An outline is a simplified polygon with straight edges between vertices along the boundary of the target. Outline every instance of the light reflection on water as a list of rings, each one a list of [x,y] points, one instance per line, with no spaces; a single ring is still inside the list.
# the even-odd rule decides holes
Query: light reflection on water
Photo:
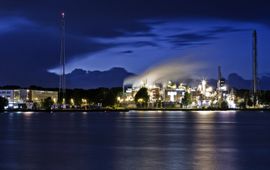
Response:
[[[101,113],[84,112],[64,113],[47,113],[25,112],[4,113],[0,114],[0,169],[103,169],[112,169],[119,170],[134,169],[147,170],[152,169],[157,170],[162,169],[192,169],[199,170],[204,169],[208,170],[215,169],[265,169],[269,166],[270,144],[270,116],[269,112],[204,111],[190,112],[183,112],[169,111],[155,112],[131,111],[133,112],[109,113],[111,112]]]

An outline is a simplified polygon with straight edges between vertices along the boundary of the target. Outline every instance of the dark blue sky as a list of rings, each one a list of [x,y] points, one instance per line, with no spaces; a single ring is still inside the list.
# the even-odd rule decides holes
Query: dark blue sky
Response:
[[[81,0],[71,1],[49,0],[45,1],[31,0],[0,0],[0,54],[1,58],[0,69],[1,84],[29,84],[38,82],[50,72],[56,72],[59,64],[60,46],[60,11],[65,11],[66,15],[67,71],[71,71],[76,68],[81,68],[87,70],[105,70],[115,67],[125,67],[129,72],[139,73],[163,61],[173,58],[189,57],[207,64],[208,68],[205,72],[205,77],[216,77],[217,66],[221,65],[225,76],[235,71],[246,78],[251,78],[251,34],[253,29],[258,30],[258,45],[259,75],[270,73],[270,27],[270,16],[269,9],[270,5],[268,1],[224,0],[215,1],[189,0],[106,0]]]

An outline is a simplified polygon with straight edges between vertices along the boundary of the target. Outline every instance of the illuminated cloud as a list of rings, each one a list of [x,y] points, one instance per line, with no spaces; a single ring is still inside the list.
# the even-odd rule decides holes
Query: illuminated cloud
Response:
[[[139,87],[143,85],[144,84],[147,86],[151,86],[157,83],[162,84],[166,83],[169,81],[174,81],[188,79],[197,78],[201,76],[201,72],[205,67],[206,69],[206,65],[205,63],[201,63],[193,60],[189,57],[180,57],[182,58],[177,58],[165,61],[147,70],[141,74],[140,75],[128,77],[124,82],[124,85],[131,85],[134,87]]]
[[[30,29],[37,26],[34,23],[27,19],[23,17],[0,17],[0,34],[9,33],[15,31],[19,31],[21,29]]]

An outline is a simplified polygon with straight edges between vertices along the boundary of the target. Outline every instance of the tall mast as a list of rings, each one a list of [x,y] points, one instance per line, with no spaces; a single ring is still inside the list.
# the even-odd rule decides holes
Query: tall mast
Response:
[[[253,82],[253,91],[252,89],[253,97],[253,105],[255,106],[257,102],[257,33],[255,29],[253,32],[253,47],[252,54],[253,52],[252,62],[252,66],[253,74],[252,72]]]
[[[65,98],[66,88],[65,71],[65,14],[63,11],[61,14],[61,43],[60,60],[60,72],[59,89],[59,97],[61,101],[60,102],[60,103],[65,105]]]

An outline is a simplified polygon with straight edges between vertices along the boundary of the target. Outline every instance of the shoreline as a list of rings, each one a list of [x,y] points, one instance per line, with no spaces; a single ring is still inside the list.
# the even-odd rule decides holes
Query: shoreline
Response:
[[[122,112],[139,111],[177,111],[184,111],[188,112],[197,111],[270,111],[270,109],[263,108],[247,109],[171,109],[165,108],[163,109],[96,109],[86,110],[80,109],[68,110],[70,109],[64,110],[20,110],[16,109],[12,110],[6,110],[0,111],[0,113],[21,112],[53,112],[57,113],[66,112]]]

